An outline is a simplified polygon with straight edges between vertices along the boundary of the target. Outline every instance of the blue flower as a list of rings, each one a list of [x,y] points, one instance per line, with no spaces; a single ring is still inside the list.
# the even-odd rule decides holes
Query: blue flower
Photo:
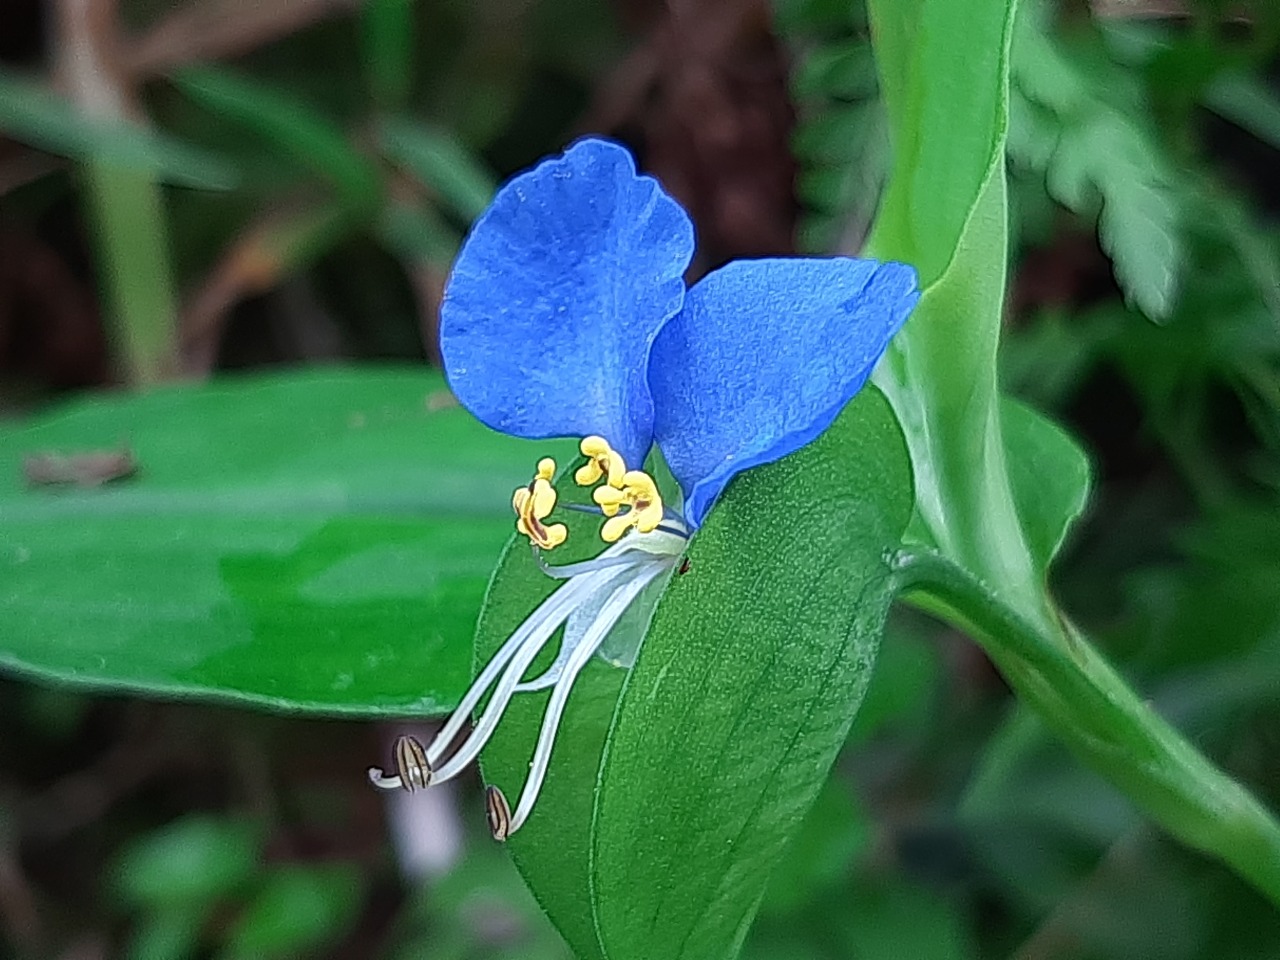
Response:
[[[821,434],[860,388],[919,298],[914,270],[907,265],[850,258],[780,258],[734,261],[686,289],[683,277],[694,252],[694,231],[686,212],[650,177],[637,175],[630,153],[612,141],[585,139],[508,182],[473,227],[452,269],[441,312],[441,349],[450,386],[464,406],[495,430],[524,438],[579,437],[586,462],[573,474],[607,518],[601,532],[609,546],[594,562],[548,567],[538,553],[558,547],[568,533],[563,524],[546,522],[556,507],[555,463],[547,458],[513,500],[519,532],[528,536],[545,571],[567,581],[521,626],[488,665],[430,746],[404,738],[396,747],[397,776],[369,772],[379,786],[414,788],[452,777],[476,757],[515,692],[553,688],[527,781],[514,815],[500,790],[488,788],[490,824],[499,839],[519,828],[533,808],[572,681],[645,587],[669,577],[688,540],[736,473],[792,453]],[[655,442],[681,489],[684,508],[672,510],[642,466]],[[538,678],[523,680],[524,673],[563,623],[565,631],[556,662]],[[446,754],[485,695],[489,699],[472,733],[447,760]]]

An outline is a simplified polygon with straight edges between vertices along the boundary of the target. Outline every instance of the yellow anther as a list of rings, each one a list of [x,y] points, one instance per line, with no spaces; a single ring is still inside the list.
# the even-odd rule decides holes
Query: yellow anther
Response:
[[[575,472],[575,482],[581,486],[592,486],[604,478],[610,487],[621,488],[626,470],[626,465],[622,456],[610,446],[604,438],[592,435],[583,439],[580,444],[580,452],[590,460]]]
[[[620,489],[603,486],[593,491],[593,498],[608,518],[602,528],[600,537],[607,542],[615,542],[629,529],[633,527],[640,533],[649,533],[656,529],[663,517],[664,511],[660,493],[653,478],[643,471],[631,470],[623,475]],[[627,513],[619,513],[621,506],[629,506]]]
[[[542,522],[556,506],[557,494],[550,482],[555,473],[556,465],[552,458],[544,458],[539,461],[534,479],[526,486],[514,490],[512,505],[517,516],[516,527],[519,533],[528,536],[533,544],[543,549],[551,549],[563,543],[567,537],[567,527],[563,524],[546,524]]]

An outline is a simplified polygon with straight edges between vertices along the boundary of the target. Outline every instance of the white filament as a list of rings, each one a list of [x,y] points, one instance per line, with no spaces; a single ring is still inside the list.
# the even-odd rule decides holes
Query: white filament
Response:
[[[615,588],[572,652],[561,675],[557,679],[548,702],[527,778],[508,830],[509,835],[519,829],[532,811],[546,774],[559,725],[569,696],[578,676],[618,620],[638,595],[663,569],[665,565],[651,561],[636,577]]]

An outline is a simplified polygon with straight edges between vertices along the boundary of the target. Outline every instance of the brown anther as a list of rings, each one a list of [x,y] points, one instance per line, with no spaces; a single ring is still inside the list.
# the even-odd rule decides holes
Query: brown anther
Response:
[[[506,840],[510,833],[511,813],[509,804],[504,794],[498,787],[490,785],[486,787],[485,799],[487,820],[491,834],[496,841],[502,842]]]
[[[422,743],[416,738],[410,735],[402,735],[396,739],[394,746],[394,756],[397,772],[400,778],[402,788],[409,792],[429,787],[433,772]]]

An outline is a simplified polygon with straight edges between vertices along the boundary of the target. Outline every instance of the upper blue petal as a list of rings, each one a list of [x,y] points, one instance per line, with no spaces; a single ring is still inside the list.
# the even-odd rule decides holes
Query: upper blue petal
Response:
[[[649,379],[656,409],[655,438],[685,495],[685,517],[696,526],[735,473],[782,457],[813,440],[826,429],[862,385],[919,298],[915,271],[907,265],[846,258],[816,259],[793,258],[733,262],[704,278],[687,293],[683,310],[662,329],[653,347]]]
[[[635,467],[641,463],[652,441],[653,405],[645,375],[652,342],[661,325],[680,310],[685,292],[682,276],[694,251],[693,227],[683,209],[649,176],[637,176],[631,155],[617,143],[588,138],[506,183],[472,228],[453,267],[441,309],[441,349],[449,383],[462,404],[486,424],[502,432],[528,438],[601,434]]]

